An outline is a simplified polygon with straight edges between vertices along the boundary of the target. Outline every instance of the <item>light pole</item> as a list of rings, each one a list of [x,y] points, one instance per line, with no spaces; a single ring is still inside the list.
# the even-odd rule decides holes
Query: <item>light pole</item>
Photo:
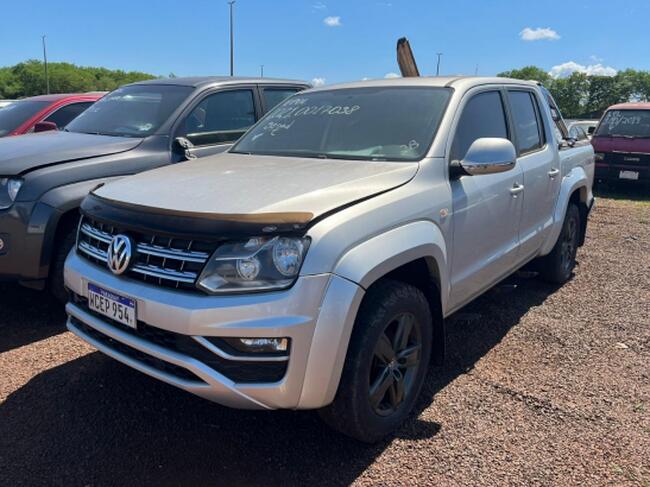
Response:
[[[264,64],[260,65],[260,77],[264,78],[264,65],[262,65]]]
[[[46,93],[48,94],[50,93],[49,78],[48,69],[48,65],[46,49],[46,35],[43,35],[42,37],[43,53],[44,65],[46,84]]]
[[[234,41],[233,28],[233,7],[235,3],[235,0],[228,1],[230,11],[230,77],[234,76],[234,49],[233,45]]]
[[[439,76],[440,72],[441,55],[442,57],[443,53],[439,52],[437,53],[437,61],[436,72],[436,76]]]

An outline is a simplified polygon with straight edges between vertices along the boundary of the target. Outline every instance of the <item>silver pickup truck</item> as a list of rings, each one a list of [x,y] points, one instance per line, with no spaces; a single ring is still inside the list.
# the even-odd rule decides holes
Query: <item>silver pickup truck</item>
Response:
[[[593,199],[594,154],[590,146],[559,141],[556,123],[562,120],[548,93],[535,83],[497,78],[435,78],[368,81],[314,89],[292,96],[264,117],[227,153],[135,175],[94,190],[83,202],[76,246],[67,259],[64,278],[70,293],[68,329],[106,354],[153,377],[223,405],[240,408],[319,409],[324,420],[341,432],[363,441],[374,441],[396,429],[413,408],[431,361],[439,363],[444,356],[445,318],[527,263],[536,266],[542,278],[561,284],[572,276],[577,248],[582,244]]]

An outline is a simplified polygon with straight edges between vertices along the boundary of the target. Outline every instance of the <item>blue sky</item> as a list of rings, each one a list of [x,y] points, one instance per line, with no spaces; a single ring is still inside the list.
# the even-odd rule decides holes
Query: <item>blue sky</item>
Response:
[[[576,69],[607,73],[627,67],[650,70],[650,0],[528,1],[518,0],[338,0],[304,1],[238,0],[235,7],[236,75],[257,75],[264,63],[266,76],[324,80],[328,83],[365,78],[379,78],[398,70],[395,58],[395,41],[405,35],[411,42],[422,73],[435,73],[436,52],[443,52],[441,74],[473,74],[492,75],[500,71],[532,64],[561,75]],[[4,3],[0,32],[0,66],[11,65],[26,59],[41,57],[40,35],[47,33],[49,60],[129,70],[139,70],[161,75],[172,72],[179,75],[228,74],[228,8],[226,0],[113,0],[109,2],[70,0],[43,1],[23,0]]]

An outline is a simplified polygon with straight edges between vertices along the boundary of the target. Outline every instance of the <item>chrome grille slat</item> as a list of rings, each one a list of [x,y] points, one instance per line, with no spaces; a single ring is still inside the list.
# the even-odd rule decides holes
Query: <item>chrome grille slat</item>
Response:
[[[150,265],[135,265],[130,269],[134,272],[161,279],[186,283],[194,283],[197,277],[197,274],[192,272],[179,272],[173,270]]]
[[[155,285],[199,292],[194,285],[204,266],[208,261],[213,250],[217,244],[210,242],[197,242],[187,239],[125,231],[115,226],[94,221],[88,217],[84,217],[79,226],[77,248],[80,255],[100,265],[106,265],[108,258],[108,248],[114,236],[120,233],[125,233],[132,238],[135,250],[130,268],[126,271],[125,275]]]
[[[149,256],[154,256],[166,259],[173,259],[185,262],[192,262],[204,264],[209,259],[209,254],[203,252],[191,251],[187,251],[179,249],[167,248],[159,246],[155,246],[145,243],[137,243],[137,249],[139,253]]]

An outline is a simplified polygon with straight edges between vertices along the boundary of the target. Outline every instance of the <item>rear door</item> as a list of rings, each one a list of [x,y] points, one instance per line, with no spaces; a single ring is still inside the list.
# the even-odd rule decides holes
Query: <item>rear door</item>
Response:
[[[561,183],[560,161],[551,133],[544,124],[541,110],[543,106],[535,91],[517,88],[507,90],[507,97],[512,119],[514,141],[518,155],[517,164],[523,172],[523,208],[519,232],[520,244],[520,257],[523,261],[537,253],[553,223],[554,210]]]
[[[502,173],[473,176],[464,175],[451,180],[453,229],[452,264],[451,280],[452,284],[451,307],[459,307],[511,272],[516,263],[519,241],[518,234],[523,202],[518,189],[523,182],[521,168],[517,164],[514,169]],[[475,90],[466,96],[467,100],[461,108],[460,116],[454,132],[449,162],[462,159],[470,146],[477,138],[488,137],[511,138],[503,92],[497,87]]]

